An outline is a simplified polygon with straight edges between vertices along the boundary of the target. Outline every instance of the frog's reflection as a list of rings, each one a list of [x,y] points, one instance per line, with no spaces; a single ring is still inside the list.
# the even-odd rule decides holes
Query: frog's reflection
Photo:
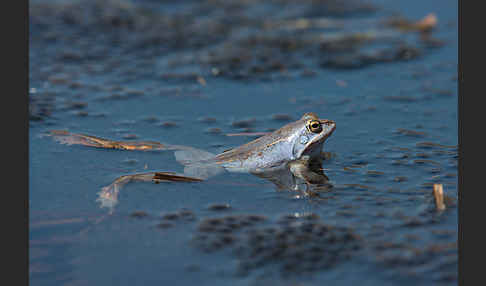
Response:
[[[275,184],[278,190],[288,190],[306,192],[311,191],[314,186],[321,186],[329,183],[329,179],[323,171],[321,158],[314,158],[312,159],[305,158],[295,161],[289,162],[286,167],[273,170],[265,170],[264,172],[252,173],[257,176],[268,180]]]
[[[249,173],[267,180],[273,183],[278,191],[297,191],[304,195],[315,195],[314,191],[318,189],[320,190],[332,188],[328,177],[324,172],[322,166],[322,156],[310,159],[306,157],[290,162],[284,166],[277,168],[271,168]],[[152,173],[144,173],[122,176],[117,179],[111,184],[103,188],[98,194],[97,200],[102,207],[110,208],[111,213],[118,202],[118,196],[123,186],[130,182],[137,181],[151,181],[156,183],[167,182],[199,182],[204,180],[170,172],[154,172]]]

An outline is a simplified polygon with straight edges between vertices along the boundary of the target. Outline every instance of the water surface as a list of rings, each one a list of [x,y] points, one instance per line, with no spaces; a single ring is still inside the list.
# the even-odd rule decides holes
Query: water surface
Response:
[[[31,111],[29,153],[29,194],[30,282],[34,285],[115,285],[152,284],[202,285],[319,284],[347,285],[358,282],[364,285],[457,284],[457,2],[453,1],[373,1],[379,9],[373,12],[367,7],[349,11],[309,9],[308,4],[286,4],[287,10],[268,3],[233,8],[234,19],[227,19],[222,11],[191,1],[183,1],[177,5],[154,1],[135,1],[133,6],[124,6],[123,2],[109,1],[100,19],[111,20],[87,24],[91,16],[85,15],[93,1],[88,1],[78,10],[62,10],[66,1],[31,1],[30,64]],[[243,144],[257,137],[225,135],[240,132],[267,132],[281,127],[287,120],[275,120],[274,115],[282,114],[297,120],[306,111],[337,122],[337,128],[323,148],[332,155],[322,166],[335,187],[316,198],[302,197],[290,192],[277,192],[271,183],[250,175],[226,174],[195,184],[160,183],[131,183],[122,190],[115,211],[111,214],[96,202],[97,193],[120,175],[144,171],[183,171],[171,152],[133,152],[61,145],[41,135],[49,130],[62,129],[119,140],[148,140],[193,146],[216,153]],[[282,52],[283,33],[270,31],[280,41],[277,47],[257,42],[254,63],[231,64],[231,60],[214,59],[213,66],[198,62],[196,55],[208,55],[222,43],[228,56],[235,57],[236,35],[262,35],[251,28],[254,18],[265,16],[272,20],[327,16],[344,21],[374,21],[388,17],[398,11],[407,18],[417,20],[433,11],[439,20],[434,37],[445,42],[440,48],[424,48],[413,34],[400,34],[397,38],[420,50],[420,55],[409,60],[380,61],[361,67],[332,66],[328,63],[339,56],[326,50],[316,55],[317,48]],[[292,244],[292,256],[287,251],[278,259],[262,256],[250,238],[250,233],[265,233],[261,254],[281,247],[274,232],[285,231],[304,232],[310,215],[314,225],[344,228],[354,237],[349,240],[342,238],[319,242],[325,253],[313,259],[308,240]],[[200,21],[215,29],[214,33],[183,34],[199,29],[180,27],[181,38],[162,29],[159,37],[142,36],[130,21],[143,17],[129,9],[148,6],[156,13],[187,13],[187,22]],[[201,227],[211,219],[223,217],[244,220],[247,215],[260,215],[264,220],[227,231],[235,241],[218,244],[209,250],[204,248],[225,235],[216,231],[208,232],[209,242],[201,240]],[[432,192],[432,183],[442,183],[449,200],[445,212],[436,212]],[[359,48],[357,52],[339,51],[348,57],[383,47],[395,51],[395,43],[385,42]],[[233,34],[204,20],[224,18]],[[249,119],[248,127],[238,128],[231,123]],[[217,211],[210,208],[215,205],[228,204],[229,208]],[[343,250],[331,255],[333,249],[351,249],[345,258]],[[281,223],[293,217],[298,223]],[[274,65],[260,59],[265,54]],[[327,266],[312,267],[324,261]],[[288,239],[298,239],[295,233]],[[189,210],[190,216],[180,215]]]

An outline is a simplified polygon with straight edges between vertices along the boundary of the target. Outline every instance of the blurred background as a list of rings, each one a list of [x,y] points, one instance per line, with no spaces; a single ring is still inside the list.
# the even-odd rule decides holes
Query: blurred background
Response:
[[[306,0],[189,0],[175,1],[153,0],[29,0],[29,135],[29,273],[31,285],[151,285],[155,284],[198,285],[351,285],[457,285],[457,77],[458,1]],[[115,210],[111,214],[96,201],[98,192],[120,175],[148,171],[183,171],[171,152],[133,152],[61,145],[42,135],[57,128],[117,140],[151,140],[164,143],[187,145],[217,153],[258,138],[252,132],[270,132],[310,111],[337,122],[337,129],[323,146],[327,154],[323,166],[334,187],[311,199],[288,192],[277,192],[271,183],[250,175],[228,173],[198,184],[134,183],[124,187]],[[432,193],[433,183],[443,184],[447,209],[437,212]]]

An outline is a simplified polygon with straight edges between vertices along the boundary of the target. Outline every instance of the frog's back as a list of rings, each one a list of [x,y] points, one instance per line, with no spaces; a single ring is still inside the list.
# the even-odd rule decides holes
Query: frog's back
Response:
[[[294,127],[297,126],[297,122],[294,122],[285,126],[279,130],[263,136],[234,149],[231,149],[217,155],[214,159],[217,163],[228,168],[240,168],[243,170],[249,170],[261,168],[273,167],[279,165],[288,160],[292,152],[292,144],[290,139],[294,134]]]

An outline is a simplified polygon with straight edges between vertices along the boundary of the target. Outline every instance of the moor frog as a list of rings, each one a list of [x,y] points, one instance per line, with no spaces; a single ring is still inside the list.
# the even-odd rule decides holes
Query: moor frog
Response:
[[[95,147],[128,150],[173,150],[177,161],[185,166],[183,175],[170,172],[148,172],[121,176],[108,186],[102,188],[98,200],[105,206],[113,207],[117,202],[117,197],[121,186],[131,181],[144,181],[165,182],[170,181],[193,182],[201,181],[225,171],[232,172],[246,172],[270,180],[280,189],[298,190],[302,191],[303,186],[306,190],[310,184],[319,184],[327,182],[328,178],[322,171],[321,163],[322,159],[321,153],[324,142],[334,132],[336,125],[334,121],[326,119],[320,119],[315,113],[306,113],[299,120],[290,123],[271,133],[267,134],[239,147],[225,151],[219,154],[214,154],[188,146],[163,144],[151,141],[132,142],[120,141],[114,141],[88,135],[71,133],[66,131],[51,131],[50,135],[60,142],[66,144],[78,144]]]

